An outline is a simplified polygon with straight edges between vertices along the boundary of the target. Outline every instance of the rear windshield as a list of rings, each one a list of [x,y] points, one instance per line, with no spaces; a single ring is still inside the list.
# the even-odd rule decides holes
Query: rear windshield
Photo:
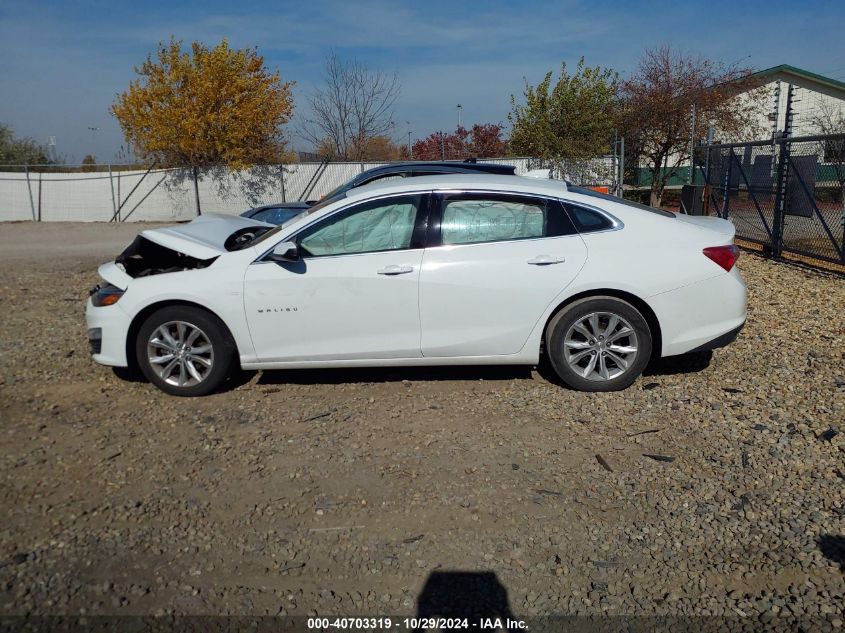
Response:
[[[337,195],[326,197],[316,204],[304,210],[298,214],[279,225],[256,237],[256,239],[244,245],[253,246],[273,236],[296,221],[313,213],[345,197],[344,193]]]
[[[630,207],[646,211],[666,217],[675,217],[674,213],[635,202],[606,194],[591,189],[575,186],[567,186],[567,190],[571,192],[621,204]]]

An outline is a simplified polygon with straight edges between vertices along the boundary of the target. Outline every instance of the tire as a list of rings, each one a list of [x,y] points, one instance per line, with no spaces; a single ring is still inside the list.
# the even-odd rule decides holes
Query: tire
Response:
[[[545,347],[547,355],[553,368],[562,381],[571,388],[581,391],[600,392],[615,391],[627,388],[639,377],[649,361],[652,349],[652,336],[647,322],[640,312],[628,302],[610,296],[596,296],[578,300],[554,316],[546,330]]]
[[[139,329],[135,348],[138,364],[145,377],[153,384],[166,393],[176,396],[200,396],[209,394],[219,388],[230,373],[236,350],[234,342],[227,328],[219,318],[199,308],[179,305],[161,308],[150,315]]]

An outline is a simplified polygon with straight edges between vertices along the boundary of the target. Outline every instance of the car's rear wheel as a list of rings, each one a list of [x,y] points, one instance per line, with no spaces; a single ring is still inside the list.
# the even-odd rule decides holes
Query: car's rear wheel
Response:
[[[168,306],[156,311],[147,318],[139,330],[136,342],[136,356],[141,370],[149,381],[168,394],[179,396],[195,396],[206,395],[219,387],[229,374],[234,356],[235,346],[226,327],[218,318],[203,310],[189,306]]]
[[[546,332],[546,352],[553,367],[562,381],[572,388],[583,391],[614,391],[624,389],[632,384],[646,367],[651,356],[652,338],[648,323],[640,312],[630,303],[614,297],[602,296],[585,298],[575,302],[557,314],[550,322]]]

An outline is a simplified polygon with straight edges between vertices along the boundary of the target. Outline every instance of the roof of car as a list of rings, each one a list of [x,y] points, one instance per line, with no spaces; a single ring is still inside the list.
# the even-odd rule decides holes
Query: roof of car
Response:
[[[512,191],[517,193],[559,195],[567,191],[566,183],[560,180],[549,180],[508,175],[497,175],[460,173],[417,177],[410,179],[379,181],[346,191],[347,198],[354,199],[361,197],[369,197],[374,194],[425,191],[436,189],[486,189],[498,191]]]

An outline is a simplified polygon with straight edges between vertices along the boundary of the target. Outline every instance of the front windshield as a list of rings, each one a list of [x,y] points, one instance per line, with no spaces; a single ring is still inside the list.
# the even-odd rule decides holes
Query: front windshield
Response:
[[[256,237],[253,241],[249,243],[250,246],[258,244],[277,234],[280,231],[311,214],[345,197],[345,193],[326,197],[318,203],[304,210],[300,213],[277,226],[267,231]]]

